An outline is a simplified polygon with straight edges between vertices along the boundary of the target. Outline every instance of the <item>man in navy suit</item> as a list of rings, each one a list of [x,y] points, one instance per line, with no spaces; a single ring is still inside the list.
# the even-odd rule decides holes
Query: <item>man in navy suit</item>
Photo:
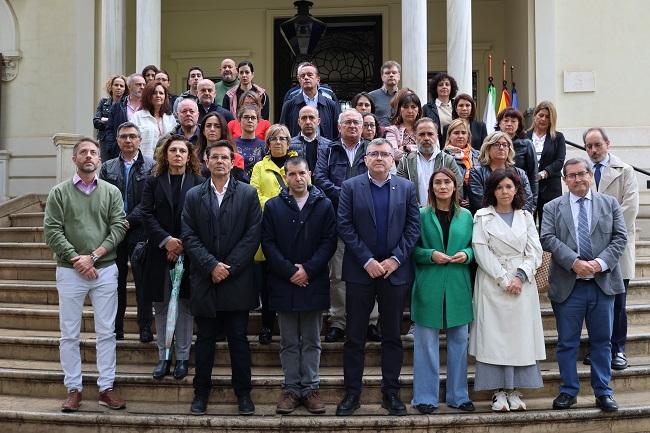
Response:
[[[568,409],[575,404],[580,385],[576,364],[583,323],[586,319],[591,357],[591,384],[595,394],[597,407],[604,411],[616,411],[618,407],[613,397],[613,391],[609,384],[611,376],[611,339],[615,295],[625,291],[619,261],[627,242],[627,233],[621,208],[615,198],[590,190],[593,177],[591,164],[581,158],[573,158],[564,162],[563,173],[569,192],[547,203],[544,207],[540,238],[544,250],[552,253],[549,275],[549,295],[556,320],[558,334],[557,357],[562,382],[559,395],[553,402],[553,409]]]
[[[365,163],[369,171],[343,182],[338,207],[338,232],[346,247],[343,259],[342,279],[346,282],[346,311],[348,335],[344,347],[344,383],[346,394],[337,407],[336,415],[350,415],[361,406],[359,402],[364,366],[364,352],[368,320],[375,301],[378,300],[382,333],[382,406],[392,415],[406,415],[406,409],[399,397],[399,376],[402,364],[402,345],[400,335],[400,327],[405,300],[413,279],[413,270],[410,255],[419,235],[419,216],[418,203],[414,183],[390,174],[393,161],[393,149],[387,140],[380,138],[369,143],[366,149]]]

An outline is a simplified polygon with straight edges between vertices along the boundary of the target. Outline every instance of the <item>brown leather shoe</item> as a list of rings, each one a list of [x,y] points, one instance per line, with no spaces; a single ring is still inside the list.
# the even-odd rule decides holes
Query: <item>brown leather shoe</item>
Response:
[[[81,403],[82,395],[81,391],[77,390],[72,390],[68,392],[66,399],[62,405],[61,410],[63,412],[76,412],[79,408]]]
[[[322,401],[318,390],[311,390],[303,399],[303,404],[307,410],[311,413],[316,414],[320,414],[325,413],[326,409],[325,405]]]
[[[125,401],[119,398],[116,393],[112,388],[110,388],[102,392],[100,392],[99,397],[98,404],[105,406],[111,409],[117,410],[118,409],[122,409],[126,407]]]
[[[287,391],[283,391],[276,407],[276,414],[288,414],[292,412],[300,405],[300,401],[299,397],[295,394],[291,392]]]

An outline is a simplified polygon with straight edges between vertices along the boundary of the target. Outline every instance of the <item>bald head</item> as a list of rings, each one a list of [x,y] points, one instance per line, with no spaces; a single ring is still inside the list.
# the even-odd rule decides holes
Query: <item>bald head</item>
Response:
[[[319,114],[316,108],[305,105],[299,112],[298,123],[301,129],[302,134],[307,138],[311,140],[316,136],[320,122]]]
[[[198,82],[197,89],[197,95],[200,103],[206,107],[213,103],[215,96],[215,84],[209,79],[202,79]]]
[[[221,62],[220,71],[223,80],[227,82],[233,82],[237,77],[237,73],[236,64],[233,59],[226,58]]]

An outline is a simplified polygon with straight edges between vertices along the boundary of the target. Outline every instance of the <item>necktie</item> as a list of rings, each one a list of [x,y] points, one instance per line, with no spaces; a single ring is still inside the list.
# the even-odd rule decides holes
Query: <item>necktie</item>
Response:
[[[588,200],[584,197],[578,200],[579,205],[578,224],[578,240],[580,257],[584,260],[592,260],[593,258],[592,247],[590,238],[589,225],[585,203]]]
[[[596,163],[594,166],[594,176],[596,184],[596,188],[598,191],[600,181],[601,179],[601,169],[603,165],[600,163]]]

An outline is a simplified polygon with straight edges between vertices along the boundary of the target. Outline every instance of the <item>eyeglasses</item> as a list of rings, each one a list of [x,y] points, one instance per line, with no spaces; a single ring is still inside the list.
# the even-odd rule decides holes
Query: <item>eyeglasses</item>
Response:
[[[363,128],[372,129],[373,129],[377,126],[373,123],[363,123]]]
[[[257,116],[243,115],[242,118],[243,120],[248,121],[252,121],[257,120]]]
[[[582,171],[580,172],[567,174],[564,176],[565,178],[573,181],[573,180],[585,178],[589,176],[590,174],[590,172],[586,171]]]
[[[121,134],[117,136],[119,137],[118,138],[122,140],[131,139],[129,140],[134,140],[140,137],[136,134]]]
[[[284,136],[272,136],[274,137],[270,137],[267,139],[271,142],[279,141],[280,142],[288,142],[289,140],[289,138]]]
[[[351,125],[357,126],[361,125],[361,122],[357,120],[347,120],[341,123],[346,126],[353,126]]]
[[[500,149],[506,149],[510,147],[511,146],[507,143],[495,143],[491,145],[493,146],[492,147]]]
[[[366,155],[370,158],[376,159],[381,158],[386,158],[391,157],[393,156],[391,152],[375,151],[370,151],[372,152],[367,152]]]

